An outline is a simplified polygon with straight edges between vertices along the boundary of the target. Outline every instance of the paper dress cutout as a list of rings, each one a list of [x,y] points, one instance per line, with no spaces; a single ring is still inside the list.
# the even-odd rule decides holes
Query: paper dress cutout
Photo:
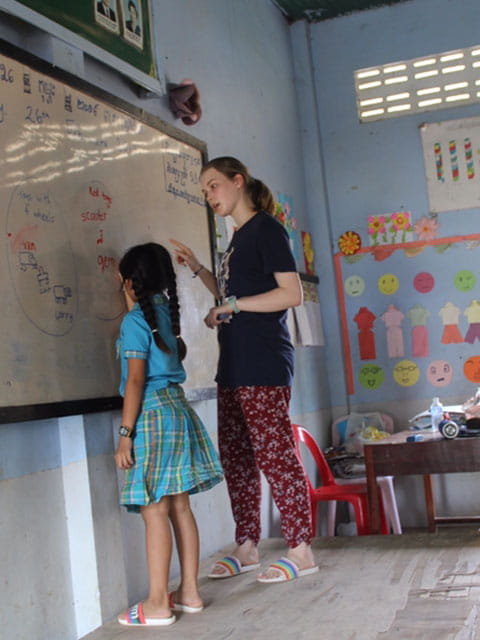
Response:
[[[431,312],[420,304],[416,304],[408,310],[407,314],[412,325],[411,335],[412,347],[412,357],[427,357],[429,354],[429,336],[427,326],[427,320]]]
[[[458,325],[461,310],[451,302],[447,302],[439,311],[439,316],[441,317],[444,328],[441,340],[442,344],[463,343],[463,338],[459,330]]]
[[[387,341],[388,358],[404,357],[404,344],[402,326],[404,315],[394,304],[388,305],[386,312],[381,317],[387,329],[386,335]]]
[[[359,330],[358,336],[360,355],[360,360],[368,360],[376,358],[376,353],[375,336],[372,330],[376,316],[366,307],[361,307],[354,318]]]
[[[467,318],[469,322],[469,326],[464,340],[467,343],[473,344],[476,339],[480,341],[480,302],[474,299],[464,312],[464,314]]]

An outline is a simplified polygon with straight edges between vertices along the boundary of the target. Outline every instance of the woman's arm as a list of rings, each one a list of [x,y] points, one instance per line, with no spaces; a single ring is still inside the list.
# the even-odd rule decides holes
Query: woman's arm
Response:
[[[292,307],[301,305],[303,302],[303,291],[298,273],[294,272],[280,272],[274,274],[275,279],[278,286],[271,290],[261,294],[237,298],[236,304],[239,311],[262,312],[270,312],[281,311]],[[233,310],[229,303],[225,303],[220,306],[210,309],[209,313],[204,320],[208,327],[212,328],[218,325],[223,320],[218,320],[218,316],[225,313],[232,314]]]
[[[145,376],[146,360],[137,358],[129,358],[127,362],[128,364],[128,372],[124,395],[122,415],[122,425],[133,429],[135,425],[141,406],[143,398],[145,383]],[[115,456],[117,467],[124,470],[130,468],[133,464],[132,450],[133,446],[132,437],[120,436]]]
[[[186,266],[188,265],[192,272],[197,275],[197,276],[217,300],[220,296],[215,275],[199,262],[194,253],[187,247],[178,241],[170,238],[170,242],[175,245],[175,254],[177,263]]]

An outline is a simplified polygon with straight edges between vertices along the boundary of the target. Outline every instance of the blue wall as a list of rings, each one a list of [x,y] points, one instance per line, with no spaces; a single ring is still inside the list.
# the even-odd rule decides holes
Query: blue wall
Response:
[[[410,211],[414,222],[429,214],[429,207],[423,153],[419,128],[422,123],[464,118],[480,114],[479,105],[460,107],[360,124],[357,113],[353,71],[358,69],[405,60],[479,44],[480,5],[474,0],[464,0],[460,3],[447,0],[417,0],[363,12],[311,25],[309,37],[326,187],[327,216],[331,230],[331,254],[338,252],[337,241],[344,231],[353,230],[361,236],[363,246],[369,246],[367,217],[401,210]],[[386,353],[385,327],[376,319],[377,363],[384,368],[386,382],[378,391],[367,391],[355,379],[355,392],[349,399],[351,406],[363,410],[381,406],[395,415],[400,423],[429,406],[432,395],[440,395],[446,403],[462,402],[470,396],[476,385],[463,376],[463,363],[471,355],[480,353],[476,345],[442,345],[439,309],[450,299],[464,310],[473,298],[480,298],[480,271],[478,265],[478,251],[455,247],[441,253],[428,248],[415,258],[406,259],[403,251],[382,262],[375,261],[370,255],[352,266],[345,261],[344,275],[360,273],[367,283],[364,297],[347,299],[348,327],[356,374],[359,366],[369,362],[358,360],[357,326],[352,319],[359,307],[364,304],[375,310],[378,318],[392,302],[404,312],[419,301],[430,310],[430,356],[416,361],[421,373],[418,383],[411,387],[399,386],[393,379],[393,367],[401,360],[389,358]],[[438,213],[439,237],[478,233],[479,208]],[[452,383],[444,388],[434,387],[426,378],[427,365],[437,358],[450,360],[455,371]],[[326,314],[328,361],[343,360],[342,346],[338,337],[339,319],[337,307]],[[453,274],[461,268],[470,268],[477,276],[476,289],[462,295],[453,285]],[[432,271],[437,285],[430,294],[419,298],[412,286],[413,275],[419,271]],[[384,296],[377,289],[377,279],[384,273],[399,274],[400,288],[396,296]],[[332,406],[344,403],[344,367],[333,371],[335,379],[331,387]],[[332,274],[324,288],[323,303],[338,298]],[[403,324],[407,359],[410,346],[409,323],[406,317]],[[318,220],[316,239],[322,233]]]

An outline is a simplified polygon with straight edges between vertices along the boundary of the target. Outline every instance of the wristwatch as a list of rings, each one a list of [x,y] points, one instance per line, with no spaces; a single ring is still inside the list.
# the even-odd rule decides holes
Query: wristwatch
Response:
[[[133,428],[122,425],[119,428],[119,432],[118,432],[120,436],[128,437],[132,437],[134,429]]]

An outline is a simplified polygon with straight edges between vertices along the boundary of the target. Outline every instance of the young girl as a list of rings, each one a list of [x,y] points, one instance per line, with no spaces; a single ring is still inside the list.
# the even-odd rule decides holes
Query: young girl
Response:
[[[153,242],[132,247],[120,261],[119,270],[130,309],[122,321],[119,341],[121,365],[120,393],[124,398],[119,441],[115,456],[117,467],[127,471],[119,502],[130,511],[141,512],[146,528],[146,549],[149,578],[149,596],[145,601],[134,606],[117,619],[123,625],[169,625],[176,621],[172,610],[194,613],[202,610],[203,606],[197,584],[199,557],[199,542],[196,522],[189,503],[189,495],[209,489],[222,480],[222,471],[213,445],[201,421],[186,400],[181,385],[186,376],[181,360],[185,357],[186,347],[180,335],[180,318],[175,274],[170,256],[164,247]],[[169,594],[167,590],[172,549],[170,522],[173,526],[181,566],[181,582],[176,592]]]
[[[220,354],[216,380],[218,384],[218,431],[220,455],[226,478],[236,529],[236,549],[232,555],[217,562],[208,577],[227,578],[259,567],[258,545],[260,538],[260,470],[265,474],[281,516],[282,529],[288,548],[286,555],[257,576],[260,582],[279,582],[311,574],[318,570],[311,550],[312,528],[308,490],[302,467],[296,456],[289,412],[289,403],[294,360],[294,354],[286,322],[286,309],[302,303],[302,289],[285,229],[273,218],[274,198],[263,182],[252,177],[245,166],[233,157],[219,157],[209,161],[201,170],[201,185],[208,203],[216,214],[223,217],[232,215],[236,230],[220,264],[217,277],[204,267],[188,247],[174,240],[178,262],[186,264],[221,303],[210,310],[204,322],[211,328],[218,327]]]

